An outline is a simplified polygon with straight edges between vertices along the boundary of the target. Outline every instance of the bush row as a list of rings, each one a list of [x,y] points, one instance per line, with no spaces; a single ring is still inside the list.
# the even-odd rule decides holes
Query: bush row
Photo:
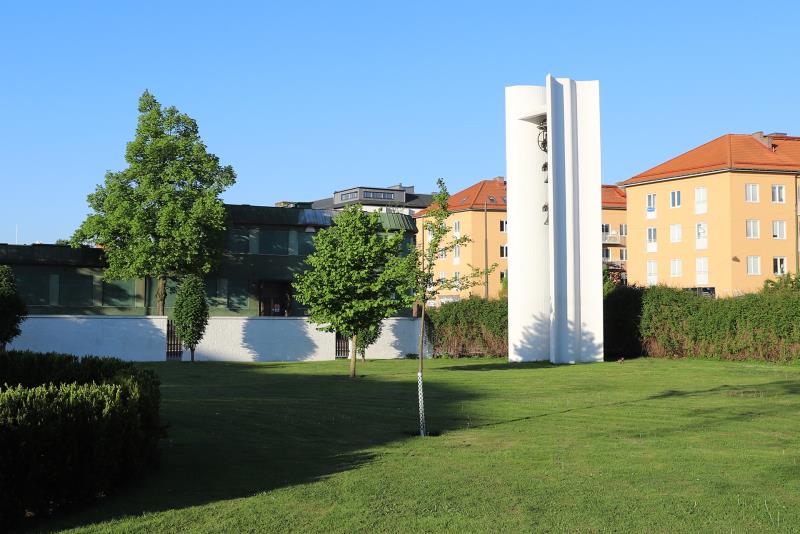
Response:
[[[508,333],[508,308],[507,299],[487,300],[473,296],[468,299],[444,304],[429,311],[429,336],[433,342],[433,353],[437,356],[459,357],[481,355],[501,356],[507,354]]]
[[[81,359],[68,355],[13,352],[0,353],[0,462],[0,528],[18,522],[27,514],[46,515],[63,506],[96,498],[140,474],[157,461],[157,443],[162,431],[159,420],[159,382],[156,374],[117,359],[88,357]]]

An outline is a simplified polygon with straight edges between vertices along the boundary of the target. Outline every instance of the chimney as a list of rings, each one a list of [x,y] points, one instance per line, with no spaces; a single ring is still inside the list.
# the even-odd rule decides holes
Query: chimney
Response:
[[[752,134],[753,138],[755,139],[764,145],[769,148],[771,148],[771,144],[768,138],[764,135],[763,131],[757,131]]]

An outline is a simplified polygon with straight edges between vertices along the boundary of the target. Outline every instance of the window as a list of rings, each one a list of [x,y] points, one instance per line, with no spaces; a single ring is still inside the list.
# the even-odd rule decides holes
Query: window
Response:
[[[453,247],[453,264],[459,264],[460,262],[460,247],[461,246],[457,245]]]
[[[746,220],[746,238],[751,239],[756,239],[760,238],[760,220]]]
[[[746,202],[752,202],[756,203],[759,202],[759,189],[758,184],[745,184],[745,198]]]
[[[507,258],[508,256],[508,245],[501,245],[500,248],[500,257],[503,258]]]
[[[704,286],[708,284],[708,257],[697,257],[696,260],[696,286]]]
[[[456,289],[460,289],[460,272],[456,271],[454,274],[453,278],[454,286]]]
[[[785,185],[773,184],[771,187],[771,198],[773,203],[785,203]]]
[[[678,277],[682,276],[682,259],[671,259],[670,264],[670,277]]]
[[[760,262],[760,256],[747,256],[747,275],[761,275]]]
[[[507,278],[507,271],[500,271],[500,280],[501,282]]]
[[[696,187],[695,190],[695,214],[702,214],[707,213],[707,189],[704,187]]]
[[[646,215],[648,219],[652,219],[656,217],[656,194],[652,193],[647,194],[646,207]]]
[[[787,257],[773,257],[773,274],[777,276],[784,275],[787,273]]]
[[[508,226],[508,221],[506,220],[500,220],[500,232],[507,232]]]
[[[628,257],[626,248],[620,248],[620,260],[623,261],[627,261]]]
[[[601,226],[601,229],[602,233],[607,234],[610,232],[610,225],[605,223],[604,222]]]
[[[341,201],[346,201],[359,198],[358,197],[358,193],[357,191],[355,192],[341,193],[340,198]]]
[[[673,208],[677,208],[681,206],[681,192],[678,190],[674,191],[670,191],[670,207]]]
[[[610,251],[610,249],[606,247],[603,247],[602,252],[602,256],[604,260],[610,260],[611,256]]]
[[[627,224],[623,223],[622,222],[619,226],[619,235],[622,236],[627,236]]]
[[[657,272],[657,262],[654,260],[647,260],[647,284],[650,286],[654,285],[658,283]]]
[[[696,224],[696,249],[708,249],[708,227],[707,223],[702,222]]]
[[[363,191],[364,198],[386,200],[394,200],[394,193],[390,192]]]
[[[456,239],[460,237],[460,221],[454,221],[453,226],[453,235]]]
[[[446,280],[446,272],[440,272],[439,279],[440,284]]]
[[[438,253],[439,259],[446,259],[446,249],[440,249]]]
[[[682,238],[682,226],[679,224],[671,224],[670,227],[670,241],[674,243],[681,242]]]
[[[786,222],[782,220],[776,220],[772,222],[772,235],[773,239],[786,239]]]
[[[647,227],[647,252],[657,252],[657,232],[655,227]]]

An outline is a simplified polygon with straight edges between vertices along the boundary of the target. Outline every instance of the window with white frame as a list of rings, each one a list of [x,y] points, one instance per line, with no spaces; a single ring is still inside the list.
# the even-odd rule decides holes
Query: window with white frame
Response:
[[[682,260],[677,258],[670,260],[670,277],[678,277],[682,276]]]
[[[747,256],[747,275],[761,275],[760,256]]]
[[[657,264],[656,260],[647,260],[647,284],[650,286],[654,285],[658,283],[657,268]]]
[[[508,245],[501,245],[500,248],[500,257],[503,258],[507,258],[508,256]]]
[[[604,260],[610,260],[611,256],[610,249],[607,247],[603,247],[602,252],[602,256]]]
[[[760,220],[746,220],[746,239],[760,239]]]
[[[657,231],[655,227],[647,227],[647,252],[657,252]]]
[[[620,248],[620,260],[623,261],[627,261],[628,257],[627,250],[627,248]]]
[[[646,201],[646,214],[647,218],[651,219],[656,217],[656,193],[651,193],[647,194]]]
[[[681,224],[670,224],[670,242],[674,243],[681,242],[682,238],[682,228]]]
[[[773,239],[786,239],[786,221],[782,220],[773,220],[772,223],[772,235]]]
[[[440,272],[439,275],[439,281],[440,283],[445,281],[446,279],[446,272]]]
[[[453,253],[453,264],[459,264],[460,262],[460,247],[461,246],[457,245],[452,248]]]
[[[754,184],[750,183],[751,184],[745,184],[745,202],[751,202],[755,203],[759,202],[759,188],[758,184]]]
[[[771,199],[773,203],[785,203],[785,186],[780,184],[773,184],[771,187]]]
[[[677,208],[681,206],[681,190],[670,191],[670,208]]]
[[[453,234],[454,238],[459,238],[460,236],[460,221],[454,221],[453,224]]]
[[[439,259],[446,259],[446,249],[440,249],[438,253]]]
[[[602,223],[601,227],[601,231],[602,233],[607,234],[610,232],[610,225],[606,223]]]
[[[433,232],[431,228],[427,228],[426,231],[427,240],[429,241],[432,240],[433,236]]]
[[[696,249],[708,249],[708,226],[706,222],[701,222],[696,224]]]
[[[773,257],[773,274],[777,276],[785,275],[788,271],[787,270],[787,257]]]
[[[506,220],[500,220],[500,232],[507,232],[508,226],[508,221]]]
[[[500,280],[501,282],[507,278],[507,271],[500,271],[499,276],[500,274]]]
[[[460,274],[459,270],[454,272],[453,280],[455,289],[460,289],[461,284],[460,281]]]
[[[695,190],[695,214],[702,214],[707,213],[708,208],[707,205],[707,187],[696,187]]]
[[[704,286],[708,284],[708,257],[696,257],[696,286]]]
[[[625,223],[621,223],[619,226],[619,235],[622,236],[627,236],[627,224]]]

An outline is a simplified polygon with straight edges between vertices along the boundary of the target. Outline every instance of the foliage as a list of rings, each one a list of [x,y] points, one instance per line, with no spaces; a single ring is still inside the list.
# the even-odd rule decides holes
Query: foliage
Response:
[[[618,273],[612,273],[605,265],[603,268],[603,293],[604,297],[610,293],[617,287],[622,284],[621,283]]]
[[[800,359],[800,292],[767,290],[734,298],[709,299],[683,290],[658,286],[649,288],[644,294],[640,329],[644,348],[649,356],[674,357],[697,356],[737,360],[750,359],[774,361],[786,361]]]
[[[0,527],[20,521],[26,514],[47,515],[63,506],[93,499],[112,490],[140,474],[157,461],[157,442],[163,432],[159,420],[159,380],[154,373],[117,359],[88,357],[81,359],[67,355],[10,351],[0,354],[0,371],[4,384],[0,390]]]
[[[67,239],[59,238],[60,239],[56,239],[54,243],[56,245],[65,246],[69,246],[71,242],[69,241],[71,240]]]
[[[382,329],[382,323],[377,323],[357,333],[356,338],[357,341],[356,346],[357,353],[362,359],[365,359],[366,349],[371,345],[375,343],[379,337]]]
[[[5,345],[21,333],[20,325],[27,314],[27,310],[23,300],[17,291],[16,282],[13,272],[9,266],[5,265],[0,265],[0,353],[5,349]]]
[[[508,276],[507,273],[501,281],[501,287],[499,291],[498,296],[500,299],[507,299],[508,297]]]
[[[349,338],[371,331],[377,340],[376,329],[383,319],[391,316],[412,304],[416,254],[404,254],[403,234],[399,232],[386,235],[377,212],[364,212],[358,204],[346,208],[335,217],[331,227],[318,231],[314,238],[314,252],[306,258],[307,269],[295,277],[294,285],[298,301],[309,307],[309,317],[321,330],[337,332]],[[355,376],[355,353],[351,360],[351,376]]]
[[[786,290],[793,291],[800,291],[800,275],[796,274],[789,273],[780,276],[773,280],[765,280],[763,288],[763,291],[782,291]]]
[[[167,276],[207,273],[217,261],[222,249],[226,212],[219,195],[235,182],[235,174],[231,166],[221,166],[217,157],[209,153],[199,135],[196,121],[173,107],[163,108],[149,92],[145,91],[139,101],[139,115],[135,138],[127,146],[125,157],[129,167],[119,172],[107,172],[104,183],[88,196],[88,203],[92,211],[72,237],[73,247],[89,242],[103,247],[108,264],[104,274],[105,279],[122,279],[151,276],[158,279],[157,301],[159,314],[163,314]]]
[[[469,299],[446,303],[429,311],[431,336],[433,340],[433,351],[435,355],[444,355],[453,357],[486,355],[506,357],[508,352],[508,303],[506,299],[487,300],[472,295]]]
[[[194,361],[195,348],[204,335],[209,319],[209,312],[204,283],[200,277],[191,274],[183,277],[177,292],[173,313],[176,332],[184,346],[191,351],[191,361]]]
[[[642,301],[645,289],[638,286],[615,285],[604,295],[604,352],[606,360],[637,357],[643,354],[640,336],[640,325],[642,310]]]

